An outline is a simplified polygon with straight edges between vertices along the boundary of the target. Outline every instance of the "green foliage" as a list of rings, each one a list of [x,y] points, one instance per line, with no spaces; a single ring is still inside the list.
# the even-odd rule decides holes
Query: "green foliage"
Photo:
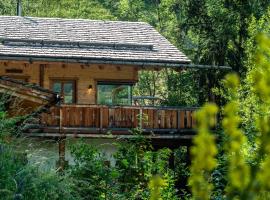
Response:
[[[215,157],[217,153],[217,149],[215,145],[215,138],[209,132],[209,128],[215,125],[215,118],[218,110],[216,106],[212,104],[206,104],[201,110],[196,113],[196,117],[198,122],[198,134],[194,140],[194,145],[191,150],[192,160],[192,164],[190,170],[191,176],[189,180],[189,183],[192,189],[192,193],[195,199],[210,199],[211,193],[213,186],[209,181],[211,177],[211,172],[217,166],[217,161]]]
[[[246,163],[242,149],[244,145],[247,141],[247,139],[239,128],[240,118],[238,115],[239,102],[238,101],[238,95],[237,91],[239,86],[239,79],[236,74],[232,74],[227,76],[225,81],[226,85],[231,91],[232,100],[225,106],[224,111],[224,117],[222,122],[224,131],[227,136],[228,136],[228,140],[225,148],[228,156],[229,167],[228,168],[228,183],[226,191],[230,194],[236,195],[238,190],[241,193],[246,188],[250,181],[250,168]]]
[[[42,172],[38,170],[38,168],[33,166],[28,163],[26,154],[19,152],[15,151],[15,146],[20,145],[13,142],[11,137],[7,142],[7,139],[0,141],[0,199],[4,199],[8,200],[15,199],[30,199],[45,200],[49,199],[53,200],[68,199],[77,199],[76,194],[72,190],[73,185],[71,179],[64,176],[60,176],[56,171]]]
[[[255,125],[259,134],[256,141],[257,148],[255,150],[252,157],[248,157],[244,152],[244,147],[247,142],[247,138],[239,127],[241,121],[239,115],[239,96],[238,92],[239,88],[239,79],[235,74],[227,76],[225,83],[231,93],[231,99],[226,105],[224,109],[224,116],[222,123],[224,131],[227,137],[227,141],[224,148],[228,161],[228,167],[227,176],[228,182],[226,188],[222,193],[227,199],[267,199],[270,190],[269,179],[269,173],[270,161],[269,157],[270,153],[269,149],[270,143],[270,130],[269,126],[270,118],[268,110],[270,101],[270,78],[269,74],[270,66],[270,40],[264,33],[257,36],[258,45],[257,52],[255,56],[255,60],[256,66],[250,72],[253,91],[259,101],[258,106],[261,112],[256,115]],[[192,188],[193,197],[200,199],[209,199],[215,193],[211,193],[211,188],[205,191],[205,185],[209,185],[209,179],[198,178],[198,173],[192,169],[197,169],[201,167],[198,162],[194,162],[203,156],[206,161],[210,159],[214,161],[213,154],[207,154],[203,151],[197,151],[196,154],[193,154],[194,158],[191,168],[191,176],[190,180]],[[201,124],[201,121],[207,119],[209,113],[212,109],[202,109],[197,116],[197,119],[199,123],[198,129],[199,133],[195,140],[195,149],[202,149],[204,145],[209,146],[209,141],[216,148],[211,137],[206,140],[200,136],[204,134],[205,130],[200,128]],[[208,163],[206,167],[201,169],[200,173],[207,173],[215,167],[212,163]],[[201,180],[201,185],[197,186],[193,181],[198,179]],[[198,191],[202,191],[205,192],[198,196]],[[208,192],[206,196],[206,191]]]
[[[152,177],[149,183],[149,188],[151,193],[150,200],[157,200],[161,199],[161,191],[160,191],[162,187],[166,185],[166,182],[159,176],[156,176]]]
[[[148,141],[144,139],[141,135],[137,135],[134,139],[120,141],[117,152],[114,156],[115,161],[115,165],[110,165],[106,159],[97,148],[91,146],[83,142],[79,142],[72,147],[72,153],[75,158],[75,165],[70,168],[70,175],[74,181],[75,186],[74,190],[79,194],[81,199],[132,199],[150,199],[150,191],[157,190],[159,191],[159,196],[163,199],[177,199],[175,184],[175,175],[168,165],[168,159],[171,153],[170,149],[163,149],[156,151],[152,151]],[[161,187],[156,188],[153,182],[149,183],[150,181],[156,179],[151,177],[161,177],[159,179],[167,183]]]
[[[81,199],[117,199],[117,195],[116,191],[117,191],[116,179],[119,175],[117,171],[112,168],[107,164],[106,165],[106,160],[104,156],[94,147],[88,145],[82,142],[72,146],[71,151],[75,158],[75,165],[71,167],[71,176],[73,178],[75,185],[74,190],[76,190],[80,196]]]
[[[13,199],[30,199],[45,200],[49,199],[53,200],[68,199],[77,199],[76,194],[72,190],[73,185],[71,180],[65,176],[61,176],[55,171],[44,172],[40,171],[37,166],[32,165],[28,162],[26,153],[17,151],[17,147],[21,144],[15,142],[13,137],[18,135],[18,131],[20,131],[21,120],[26,118],[24,117],[9,117],[5,110],[6,104],[8,104],[9,97],[6,95],[2,95],[0,102],[0,199],[10,200]]]
[[[171,153],[170,149],[161,149],[157,151],[152,151],[149,141],[145,140],[143,136],[139,135],[134,139],[128,140],[118,146],[118,150],[115,156],[116,162],[115,168],[119,171],[119,183],[122,192],[126,191],[125,198],[138,199],[148,199],[149,195],[149,191],[146,189],[151,178],[155,175],[159,175],[163,177],[163,179],[169,183],[161,191],[161,197],[169,197],[172,199],[176,199],[176,191],[174,188],[174,184],[175,182],[173,172],[168,165],[168,159]]]

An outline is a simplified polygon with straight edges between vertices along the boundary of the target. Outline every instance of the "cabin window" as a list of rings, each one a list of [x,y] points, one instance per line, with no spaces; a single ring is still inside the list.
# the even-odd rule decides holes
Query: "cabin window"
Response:
[[[70,81],[54,80],[52,86],[52,90],[57,93],[63,97],[63,103],[68,104],[76,103],[75,102],[75,81]]]
[[[97,87],[97,102],[98,104],[107,105],[131,105],[132,101],[132,84],[122,83],[114,83],[102,82],[98,82]]]

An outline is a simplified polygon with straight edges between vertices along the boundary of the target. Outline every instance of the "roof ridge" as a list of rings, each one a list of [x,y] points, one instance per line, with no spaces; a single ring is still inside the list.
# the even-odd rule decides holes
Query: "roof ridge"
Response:
[[[153,44],[132,43],[128,42],[124,43],[118,42],[108,42],[94,41],[96,42],[90,41],[80,41],[60,40],[33,39],[29,39],[19,38],[21,39],[15,38],[1,38],[0,36],[0,43],[5,44],[3,45],[24,46],[30,46],[53,47],[57,46],[59,47],[63,47],[90,48],[94,48],[92,47],[101,48],[107,48],[120,49],[141,50],[149,50],[149,51],[153,50]]]

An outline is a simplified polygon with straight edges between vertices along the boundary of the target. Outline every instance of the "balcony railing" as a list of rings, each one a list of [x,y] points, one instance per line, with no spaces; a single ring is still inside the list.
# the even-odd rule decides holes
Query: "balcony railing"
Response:
[[[61,120],[61,126],[65,130],[70,130],[77,131],[81,130],[95,132],[97,133],[104,132],[111,130],[115,131],[126,130],[138,127],[140,127],[146,131],[161,132],[177,132],[185,130],[193,130],[196,123],[194,119],[194,113],[197,108],[187,108],[165,107],[148,107],[126,106],[114,106],[92,105],[61,105],[61,106],[51,108],[50,113],[43,114],[42,119],[42,124],[46,127],[59,127]],[[60,118],[60,108],[62,113]]]

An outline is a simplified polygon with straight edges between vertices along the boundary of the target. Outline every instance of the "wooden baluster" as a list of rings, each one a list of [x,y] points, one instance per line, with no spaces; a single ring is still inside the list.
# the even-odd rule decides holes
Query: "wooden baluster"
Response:
[[[102,124],[103,128],[108,128],[109,124],[109,111],[108,107],[103,107],[103,111]]]
[[[192,127],[190,127],[194,129],[196,126],[196,122],[194,114],[195,114],[195,111],[192,111],[191,113],[192,123]]]
[[[187,128],[191,128],[191,111],[186,111],[186,116],[187,114],[186,118],[187,116]]]
[[[172,127],[173,129],[177,129],[177,110],[173,110],[172,113]]]
[[[100,131],[103,129],[103,109],[101,106],[99,109],[99,118],[100,116],[99,120],[100,126],[99,125]]]
[[[181,109],[180,114],[180,129],[184,129],[185,127],[185,111],[182,111]]]
[[[161,110],[161,117],[160,128],[163,129],[165,128],[165,110]]]

